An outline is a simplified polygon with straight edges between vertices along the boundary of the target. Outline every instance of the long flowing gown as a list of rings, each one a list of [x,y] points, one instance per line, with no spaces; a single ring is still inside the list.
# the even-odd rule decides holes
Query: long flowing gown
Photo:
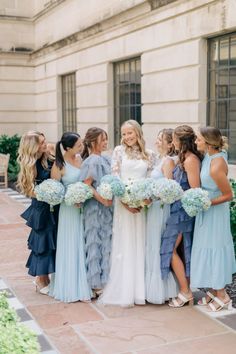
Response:
[[[170,206],[167,204],[162,205],[162,203],[157,200],[152,203],[148,210],[147,216],[146,239],[145,281],[146,291],[146,300],[151,303],[157,304],[161,304],[177,295],[178,291],[178,286],[172,272],[168,274],[167,278],[163,280],[161,276],[160,257],[160,252],[161,236],[165,229],[167,220],[170,214]],[[151,173],[150,177],[154,179],[159,179],[164,177],[162,170],[163,163],[170,157],[163,157]]]
[[[84,227],[86,259],[87,272],[87,276],[89,284],[92,289],[100,289],[104,287],[107,282],[110,268],[110,257],[112,233],[113,207],[106,207],[94,198],[90,198],[84,205]],[[80,180],[84,181],[89,178],[93,179],[92,186],[96,189],[99,185],[102,177],[111,172],[110,160],[109,157],[92,154],[82,163],[81,170]]]
[[[63,201],[60,207],[57,240],[56,263],[56,270],[54,278],[52,278],[50,285],[50,296],[52,296],[56,299],[65,302],[73,302],[81,300],[89,300],[91,297],[91,291],[87,280],[85,258],[84,231],[83,228],[83,215],[78,207],[74,206],[67,206]],[[66,162],[65,165],[65,172],[61,181],[66,188],[69,184],[76,183],[80,179],[80,169]]]
[[[50,205],[35,198],[32,198],[31,204],[20,216],[26,220],[26,225],[32,229],[28,238],[28,247],[31,251],[28,259],[26,265],[29,274],[33,276],[39,276],[51,274],[55,272],[55,260],[56,246],[57,226],[59,205],[54,207],[54,212],[50,212]],[[52,165],[52,161],[48,160],[48,169],[45,169],[42,165],[41,159],[36,160],[36,169],[37,173],[36,178],[36,184],[39,184],[50,177],[50,172]]]
[[[211,206],[208,210],[200,213],[196,217],[191,259],[191,287],[203,287],[212,288],[218,290],[223,288],[232,282],[232,274],[236,272],[236,266],[233,242],[230,227],[230,217],[229,202]],[[211,162],[214,158],[223,157],[227,163],[226,153],[222,152],[210,156],[207,153],[202,163],[201,176],[201,186],[203,189],[208,191],[210,199],[218,197],[221,193],[221,192],[210,175],[210,168]]]
[[[140,305],[145,304],[145,247],[146,225],[146,216],[144,210],[134,215],[121,204],[120,200],[116,198],[114,210],[113,237],[111,260],[111,269],[108,283],[102,295],[99,299],[99,303],[124,306],[133,306],[135,303]],[[112,167],[113,173],[118,174],[125,183],[130,179],[142,179],[147,177],[148,171],[152,169],[154,159],[153,154],[150,154],[150,160],[144,160],[139,156],[131,158],[127,155],[123,146],[119,146],[114,149],[112,161]]]

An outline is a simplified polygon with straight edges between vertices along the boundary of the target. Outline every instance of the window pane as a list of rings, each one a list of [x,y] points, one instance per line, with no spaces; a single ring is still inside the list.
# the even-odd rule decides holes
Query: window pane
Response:
[[[62,77],[62,120],[63,132],[68,131],[77,131],[76,110],[76,90],[75,73],[63,76]]]
[[[218,128],[221,129],[227,129],[227,101],[220,101],[218,104]]]
[[[236,122],[236,100],[231,100],[229,103],[229,121]]]
[[[213,40],[210,45],[210,57],[209,59],[210,69],[215,69],[217,65],[218,61],[218,41]]]
[[[212,126],[217,126],[217,105],[215,101],[213,101],[209,103],[209,125]]]
[[[231,37],[230,53],[230,65],[235,65],[236,67],[236,35]]]
[[[228,65],[229,53],[229,38],[225,38],[220,40],[220,52],[219,65],[225,66]]]
[[[230,69],[230,89],[229,87],[230,93],[230,97],[235,98],[236,96],[236,68],[234,69]]]
[[[116,143],[119,143],[120,137],[120,127],[124,121],[132,118],[141,122],[141,111],[138,105],[141,105],[141,67],[139,58],[135,58],[117,63],[114,64],[114,80],[115,84],[114,88],[115,114],[115,139]]]
[[[214,71],[210,71],[209,76],[209,85],[210,95],[210,99],[216,99],[217,95],[217,78],[218,72]]]
[[[227,98],[228,96],[228,70],[221,70],[219,71],[218,82],[218,97],[221,98]]]

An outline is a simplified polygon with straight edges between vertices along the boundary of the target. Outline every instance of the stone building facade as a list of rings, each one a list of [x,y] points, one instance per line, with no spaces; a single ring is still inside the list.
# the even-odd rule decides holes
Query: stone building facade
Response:
[[[122,121],[131,118],[136,119],[143,124],[143,128],[149,147],[153,147],[157,132],[164,127],[172,127],[186,123],[196,128],[200,125],[212,124],[220,127],[230,140],[229,160],[233,165],[236,160],[236,0],[230,0],[85,0],[1,0],[0,8],[0,133],[12,134],[16,133],[20,134],[30,129],[36,129],[44,132],[50,141],[56,141],[64,130],[77,130],[82,136],[89,127],[97,125],[107,130],[109,134],[111,147],[119,141],[119,128]]]

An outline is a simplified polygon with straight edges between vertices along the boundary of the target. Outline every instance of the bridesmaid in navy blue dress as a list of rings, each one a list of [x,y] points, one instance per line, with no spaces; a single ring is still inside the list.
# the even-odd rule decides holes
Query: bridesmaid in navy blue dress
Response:
[[[36,200],[34,193],[34,185],[39,184],[50,177],[50,172],[53,162],[47,152],[47,147],[45,138],[42,133],[33,131],[23,135],[20,143],[18,160],[20,164],[20,172],[18,178],[18,186],[21,192],[25,195],[32,198],[31,206],[21,215],[26,221],[26,225],[32,229],[28,239],[28,247],[31,251],[28,259],[26,265],[29,274],[36,277],[35,284],[40,293],[47,294],[49,290],[48,286],[49,282],[49,274],[55,273],[55,261],[56,241],[57,225],[58,207],[54,207],[54,212],[51,212],[49,204]]]
[[[186,303],[193,302],[193,296],[189,286],[190,264],[192,241],[195,218],[188,216],[182,206],[181,201],[175,201],[170,208],[170,215],[167,221],[166,228],[162,236],[161,251],[161,271],[163,280],[167,278],[171,268],[175,274],[179,284],[180,291],[177,297],[168,303],[170,307],[181,307]],[[173,171],[173,179],[177,181],[185,191],[190,188],[195,188],[200,186],[200,163],[202,156],[198,151],[195,142],[196,137],[192,128],[186,125],[182,125],[175,129],[173,135],[173,141],[176,151],[178,151],[178,157],[179,161]]]

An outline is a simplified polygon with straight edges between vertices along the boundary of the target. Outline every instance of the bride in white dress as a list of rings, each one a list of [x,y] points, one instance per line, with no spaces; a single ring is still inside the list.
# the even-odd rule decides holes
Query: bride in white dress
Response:
[[[113,239],[111,259],[111,269],[109,279],[102,295],[99,299],[99,303],[124,306],[145,305],[145,246],[146,218],[145,211],[140,208],[131,208],[124,204],[119,199],[115,199],[115,204],[113,224]],[[156,157],[154,153],[145,149],[145,144],[142,131],[140,126],[135,120],[129,120],[124,123],[121,128],[121,137],[122,135],[121,145],[114,149],[112,160],[112,173],[119,176],[125,182],[131,179],[142,179],[148,176],[152,170],[156,160]]]

